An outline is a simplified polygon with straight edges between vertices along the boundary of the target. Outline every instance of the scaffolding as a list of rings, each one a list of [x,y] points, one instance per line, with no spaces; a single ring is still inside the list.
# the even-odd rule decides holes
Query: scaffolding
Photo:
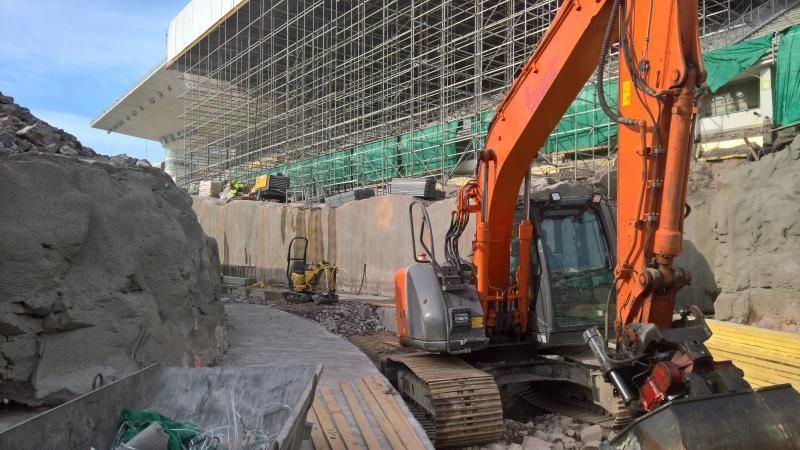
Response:
[[[194,193],[200,180],[238,180],[248,182],[261,173],[282,173],[290,177],[292,199],[314,203],[331,194],[363,186],[383,189],[392,177],[434,177],[442,183],[457,175],[471,174],[475,153],[483,144],[493,112],[556,13],[560,0],[248,0],[170,65],[183,82],[177,161],[177,183]],[[617,131],[600,110],[591,82],[576,100],[543,149],[543,153],[573,152],[577,166],[579,148],[606,155]],[[703,34],[717,33],[739,16],[731,7],[732,0],[701,0]]]

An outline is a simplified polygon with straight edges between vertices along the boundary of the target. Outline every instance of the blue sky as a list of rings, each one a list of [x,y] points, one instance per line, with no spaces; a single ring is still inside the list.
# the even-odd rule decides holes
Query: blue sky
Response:
[[[103,154],[111,155],[121,153],[155,162],[163,161],[164,153],[160,143],[90,128],[89,123],[145,75],[164,58],[167,25],[190,0],[0,0],[0,91],[15,98],[16,103],[28,107],[34,115],[73,134],[84,144]]]

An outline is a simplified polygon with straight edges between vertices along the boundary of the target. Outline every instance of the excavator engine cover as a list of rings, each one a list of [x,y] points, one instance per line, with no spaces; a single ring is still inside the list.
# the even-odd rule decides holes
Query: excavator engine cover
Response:
[[[444,291],[432,264],[415,264],[400,270],[396,276],[396,296],[398,319],[398,335],[403,345],[437,353],[462,353],[484,348],[489,344],[484,332],[483,311],[476,292],[472,286],[454,291]]]
[[[603,446],[607,449],[643,450],[668,449],[702,450],[760,449],[781,450],[800,449],[800,394],[787,384],[762,388],[754,391],[685,399],[668,402],[659,408],[640,418],[624,430],[610,442]]]

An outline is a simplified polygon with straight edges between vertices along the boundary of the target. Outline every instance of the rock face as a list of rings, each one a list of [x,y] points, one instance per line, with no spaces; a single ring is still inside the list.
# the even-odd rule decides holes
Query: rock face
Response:
[[[718,191],[714,198],[712,212],[714,234],[717,244],[714,271],[721,292],[715,304],[717,318],[800,333],[800,218],[800,148],[789,146],[782,151],[764,156],[760,161],[745,163],[717,178]]]
[[[154,168],[121,166],[52,154],[17,154],[0,159],[0,256],[0,397],[32,405],[56,404],[89,390],[96,374],[102,374],[106,383],[152,362],[187,366],[198,360],[207,365],[220,358],[224,349],[224,312],[219,297],[220,269],[216,241],[205,236],[191,208],[191,200],[164,172]],[[72,149],[81,149],[80,144],[70,143]]]

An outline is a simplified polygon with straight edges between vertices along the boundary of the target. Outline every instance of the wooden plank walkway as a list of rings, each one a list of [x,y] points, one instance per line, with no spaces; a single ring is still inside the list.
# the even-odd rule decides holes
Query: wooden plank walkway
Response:
[[[723,360],[730,360],[745,373],[745,379],[754,387],[760,387],[788,383],[800,391],[800,335],[733,323],[713,320],[706,320],[714,335],[705,343],[716,359]]]
[[[229,326],[228,338],[230,346],[220,365],[246,367],[263,366],[282,367],[315,366],[321,363],[324,367],[313,406],[307,419],[312,425],[311,442],[316,449],[346,450],[359,449],[433,449],[432,444],[401,398],[367,357],[351,343],[329,332],[316,323],[276,309],[260,305],[230,303],[225,305]]]

